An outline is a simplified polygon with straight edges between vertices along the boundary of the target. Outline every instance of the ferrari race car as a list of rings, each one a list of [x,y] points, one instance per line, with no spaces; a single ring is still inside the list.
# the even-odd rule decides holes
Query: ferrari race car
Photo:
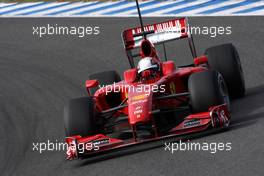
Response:
[[[187,18],[180,18],[159,23],[143,26],[125,30],[122,34],[125,49],[131,68],[124,72],[122,81],[116,71],[107,71],[90,75],[89,80],[86,81],[87,95],[89,96],[71,99],[64,109],[64,119],[66,134],[66,141],[68,145],[67,154],[67,158],[70,159],[99,154],[103,152],[135,145],[149,141],[153,141],[175,136],[204,131],[210,129],[228,128],[230,121],[230,99],[237,98],[243,96],[245,92],[245,86],[243,73],[238,53],[233,44],[224,44],[206,49],[205,54],[201,56],[197,56],[192,36],[189,31]],[[184,66],[177,67],[174,61],[168,60],[166,56],[163,59],[158,56],[155,46],[160,44],[165,46],[163,43],[178,39],[187,39],[189,43],[191,53],[193,57],[193,64]]]

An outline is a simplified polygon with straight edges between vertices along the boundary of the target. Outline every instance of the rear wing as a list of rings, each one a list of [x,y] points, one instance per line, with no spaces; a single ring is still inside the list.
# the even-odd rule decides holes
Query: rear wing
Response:
[[[177,18],[179,19],[175,19],[159,23],[152,24],[144,26],[144,31],[142,34],[142,28],[140,27],[133,28],[123,31],[122,35],[124,46],[126,50],[130,50],[136,48],[140,46],[141,42],[144,38],[145,33],[146,37],[151,43],[156,44],[162,43],[173,40],[184,38],[189,38],[190,36],[189,27],[187,18]]]

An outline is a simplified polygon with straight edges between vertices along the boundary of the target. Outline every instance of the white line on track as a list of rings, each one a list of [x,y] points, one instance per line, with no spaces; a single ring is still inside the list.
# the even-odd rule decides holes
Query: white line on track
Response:
[[[140,8],[141,11],[147,10],[163,6],[175,3],[176,2],[181,2],[185,0],[179,0],[177,1],[161,1],[157,4],[153,4],[153,5]],[[137,11],[136,7],[135,9],[129,10],[128,11],[116,14],[114,15],[125,15],[132,14],[137,12]]]
[[[4,8],[0,9],[0,13],[5,12],[12,10],[14,10],[20,8],[29,6],[42,3],[43,2],[36,2],[38,3],[34,2],[32,3],[24,3],[18,4],[14,6]]]
[[[151,13],[151,17],[152,16],[163,14],[171,11],[180,9],[185,8],[192,6],[197,5],[211,1],[209,0],[199,0],[197,1],[192,2],[185,4],[184,4],[177,6],[168,8],[161,10]]]
[[[85,11],[94,9],[98,8],[103,7],[117,3],[121,2],[120,1],[117,1],[113,2],[107,2],[101,3],[94,5],[90,5],[92,6],[82,8],[69,11],[65,12],[60,14],[60,16],[66,16],[73,15],[77,13],[80,13]],[[93,2],[90,4],[95,3],[97,2]]]
[[[250,4],[243,6],[241,6],[230,9],[219,12],[217,12],[218,15],[231,14],[238,11],[247,9],[259,6],[262,5],[259,3],[262,3],[263,6],[264,4],[263,2],[255,2],[255,3]]]
[[[0,8],[1,8],[14,4],[16,4],[16,2],[14,3],[0,3]]]
[[[60,4],[63,5],[61,4],[66,4],[66,2],[60,3],[59,3],[53,2],[55,3],[50,3],[44,4],[40,6],[29,8],[22,10],[18,10],[20,11],[13,12],[8,15],[10,15],[15,16],[13,15],[18,15],[30,12],[37,10],[39,10],[47,8],[53,7]]]
[[[110,12],[117,10],[123,9],[128,7],[132,7],[135,6],[135,2],[128,2],[130,3],[126,4],[116,7],[104,10],[96,11],[98,12],[91,13],[91,15],[98,15]],[[143,4],[148,3],[154,1],[152,0],[148,1],[140,2],[140,4]]]
[[[53,9],[47,10],[41,13],[38,13],[38,15],[44,15],[52,13],[54,13],[65,10],[65,11],[69,10],[73,8],[76,8],[81,7],[85,5],[93,4],[95,2],[78,2],[65,6]]]
[[[185,15],[200,14],[198,13],[208,10],[210,10],[223,7],[226,6],[238,3],[243,1],[245,0],[237,0],[235,1],[231,1],[223,2],[219,4],[215,4],[200,8],[186,12],[183,12],[184,16]]]

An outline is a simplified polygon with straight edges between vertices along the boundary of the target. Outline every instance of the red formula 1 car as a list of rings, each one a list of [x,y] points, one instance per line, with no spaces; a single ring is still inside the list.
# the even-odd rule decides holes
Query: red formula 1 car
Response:
[[[188,30],[188,23],[186,18],[182,18],[126,30],[122,34],[125,48],[131,68],[125,71],[123,76],[125,80],[121,80],[119,75],[114,71],[107,71],[91,75],[89,80],[86,81],[86,85],[88,96],[71,100],[64,110],[64,117],[66,133],[66,141],[69,147],[67,151],[67,158],[71,159],[84,156],[91,154],[96,154],[114,149],[130,146],[142,143],[190,133],[200,132],[212,128],[223,128],[228,127],[230,120],[230,99],[243,96],[245,92],[244,79],[239,57],[238,52],[232,44],[225,44],[209,48],[205,51],[205,55],[197,57],[193,40],[191,35]],[[186,66],[177,67],[173,61],[169,60],[165,57],[163,61],[158,55],[154,46],[165,43],[163,42],[184,38],[188,39],[194,63]],[[136,56],[140,58],[136,67],[135,64]]]

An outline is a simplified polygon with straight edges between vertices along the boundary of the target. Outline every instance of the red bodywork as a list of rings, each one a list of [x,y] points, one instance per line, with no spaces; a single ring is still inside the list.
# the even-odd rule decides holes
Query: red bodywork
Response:
[[[120,82],[105,86],[98,89],[93,96],[95,104],[95,109],[98,114],[112,113],[112,117],[116,118],[121,117],[127,117],[127,123],[124,124],[131,129],[133,136],[129,139],[125,140],[111,137],[106,134],[99,134],[91,136],[75,136],[67,137],[66,141],[69,146],[67,153],[67,158],[72,159],[87,153],[99,153],[104,151],[129,146],[148,141],[152,141],[174,136],[182,135],[188,133],[199,132],[211,128],[220,128],[228,126],[230,121],[230,115],[225,104],[210,107],[207,112],[203,112],[192,114],[191,111],[178,123],[174,127],[170,127],[166,132],[162,132],[157,126],[154,116],[159,113],[164,109],[176,109],[182,106],[183,102],[188,102],[188,84],[187,86],[188,79],[191,74],[209,69],[206,56],[194,58],[194,65],[189,67],[177,68],[173,61],[169,61],[161,62],[157,55],[154,45],[148,40],[142,40],[140,46],[141,50],[140,55],[142,57],[150,56],[156,59],[160,67],[160,72],[153,79],[143,82],[138,80],[137,68],[132,68],[124,72],[124,80]],[[153,131],[148,137],[144,138],[137,137],[137,125],[151,124]],[[126,51],[131,49],[136,45],[133,41],[132,33],[140,29],[135,28],[126,31],[123,35],[127,35],[125,38],[127,42],[125,43]],[[90,88],[98,86],[98,80],[87,80],[86,87],[90,96]],[[119,104],[123,107],[114,111],[109,111],[115,107],[111,101],[115,101],[115,104]],[[175,95],[180,95],[176,98],[158,98],[164,96]],[[181,29],[182,34],[177,36],[183,37],[187,37],[188,33]],[[81,151],[75,146],[89,144]],[[182,19],[176,22],[172,20],[173,24],[177,23],[184,25],[185,21]],[[117,124],[115,130],[123,127]],[[116,99],[109,100],[110,95]],[[157,28],[158,24],[153,27]],[[127,103],[122,104],[123,101]]]

